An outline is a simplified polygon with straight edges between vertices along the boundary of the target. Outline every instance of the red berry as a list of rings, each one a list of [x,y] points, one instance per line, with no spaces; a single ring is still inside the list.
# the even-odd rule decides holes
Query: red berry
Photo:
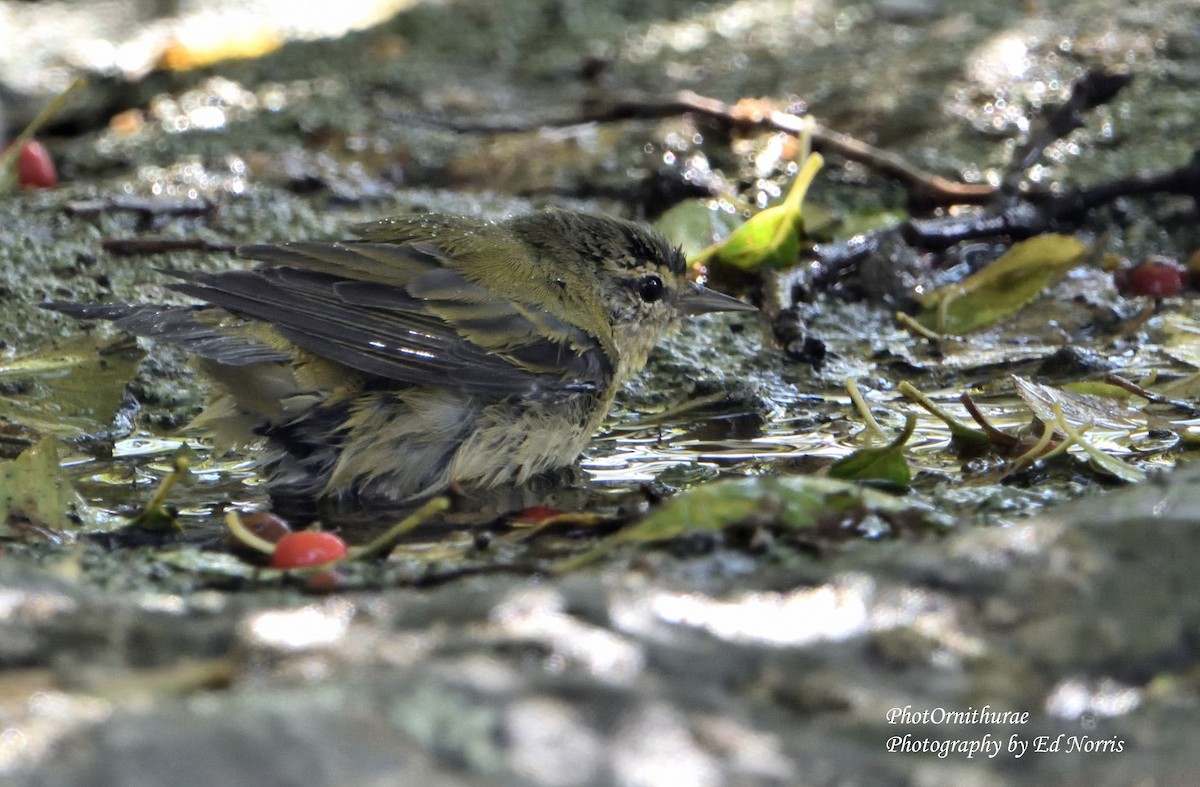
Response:
[[[57,185],[58,177],[54,164],[47,149],[39,142],[35,140],[28,140],[22,146],[19,152],[17,165],[18,183],[23,186],[39,188],[51,188]]]
[[[1127,294],[1151,296],[1155,298],[1169,297],[1178,294],[1187,283],[1187,271],[1173,260],[1165,258],[1151,258],[1142,262],[1126,273],[1124,290]]]
[[[347,555],[347,547],[339,537],[331,533],[316,531],[301,531],[285,535],[277,542],[270,563],[271,568],[285,569],[302,568],[322,565],[339,559]]]

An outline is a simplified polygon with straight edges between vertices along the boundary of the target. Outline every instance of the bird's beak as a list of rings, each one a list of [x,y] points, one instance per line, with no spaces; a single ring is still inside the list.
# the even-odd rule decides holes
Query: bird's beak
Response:
[[[695,283],[690,283],[687,290],[678,301],[678,306],[683,313],[689,315],[697,315],[711,312],[726,311],[757,311],[757,307],[746,303],[742,301]]]

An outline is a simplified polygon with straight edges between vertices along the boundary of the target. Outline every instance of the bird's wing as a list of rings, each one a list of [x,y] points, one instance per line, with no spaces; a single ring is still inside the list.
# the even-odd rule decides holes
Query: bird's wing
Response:
[[[488,396],[548,396],[603,389],[611,379],[612,369],[594,337],[562,320],[489,292],[446,264],[453,259],[431,243],[306,243],[245,247],[238,253],[269,265],[255,270],[177,275],[186,280],[174,288],[248,319],[264,321],[299,347],[370,375],[411,384],[443,386]]]

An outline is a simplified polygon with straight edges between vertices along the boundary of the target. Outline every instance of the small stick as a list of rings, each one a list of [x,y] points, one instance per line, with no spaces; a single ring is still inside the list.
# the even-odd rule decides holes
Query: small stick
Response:
[[[505,122],[483,122],[406,114],[403,119],[428,124],[458,132],[514,133],[587,124],[639,119],[660,119],[690,114],[708,118],[729,129],[775,131],[800,137],[809,119],[777,110],[763,111],[750,110],[686,90],[658,100],[620,99],[607,103],[597,103],[576,114],[556,117],[526,118]],[[916,201],[929,205],[981,204],[990,201],[996,193],[991,185],[958,183],[920,169],[898,155],[881,149],[843,133],[837,132],[815,123],[811,123],[813,150],[825,153],[833,153],[866,166],[909,187]]]
[[[160,254],[177,251],[233,252],[239,244],[222,242],[214,242],[196,238],[106,238],[101,241],[101,245],[104,250],[118,256],[134,256]]]

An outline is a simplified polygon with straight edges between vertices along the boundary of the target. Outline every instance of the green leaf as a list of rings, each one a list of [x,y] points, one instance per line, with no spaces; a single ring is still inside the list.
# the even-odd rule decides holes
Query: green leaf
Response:
[[[1138,401],[1143,402],[1148,401],[1127,389],[1111,383],[1099,381],[1081,381],[1063,384],[1062,388],[1070,393],[1083,394],[1107,399],[1130,400],[1137,396]]]
[[[784,267],[795,263],[799,256],[802,225],[797,225],[795,216],[782,205],[768,208],[753,216],[727,239],[716,252],[714,257],[717,261],[742,269],[751,269],[765,265]]]
[[[764,265],[787,266],[796,264],[804,237],[803,201],[809,187],[824,162],[819,154],[811,153],[807,157],[782,204],[768,208],[753,216],[737,229],[722,243],[701,251],[692,262],[698,262],[711,258],[717,262],[748,270]]]
[[[1015,244],[997,260],[959,283],[940,288],[922,299],[922,310],[915,319],[922,325],[941,334],[962,335],[992,324],[1012,315],[1034,299],[1069,270],[1086,253],[1086,246],[1068,235],[1045,234]]]
[[[646,543],[669,540],[688,532],[703,531],[718,532],[731,525],[761,517],[783,527],[806,528],[816,526],[821,518],[849,511],[896,513],[913,510],[913,506],[902,499],[846,481],[831,478],[794,476],[790,477],[755,477],[725,480],[699,486],[672,497],[642,520],[609,537],[582,553],[555,563],[552,570],[563,572],[576,569],[601,557],[617,545],[630,542]]]
[[[911,482],[911,473],[902,449],[915,430],[916,418],[912,413],[907,413],[904,430],[894,441],[882,447],[868,447],[860,449],[834,463],[829,470],[830,477],[846,480],[875,481],[884,481],[900,487],[908,487]]]
[[[0,464],[0,535],[11,536],[23,534],[22,526],[55,531],[69,530],[72,526],[70,515],[79,513],[84,503],[61,469],[57,439],[48,436],[24,451],[14,460]]]

